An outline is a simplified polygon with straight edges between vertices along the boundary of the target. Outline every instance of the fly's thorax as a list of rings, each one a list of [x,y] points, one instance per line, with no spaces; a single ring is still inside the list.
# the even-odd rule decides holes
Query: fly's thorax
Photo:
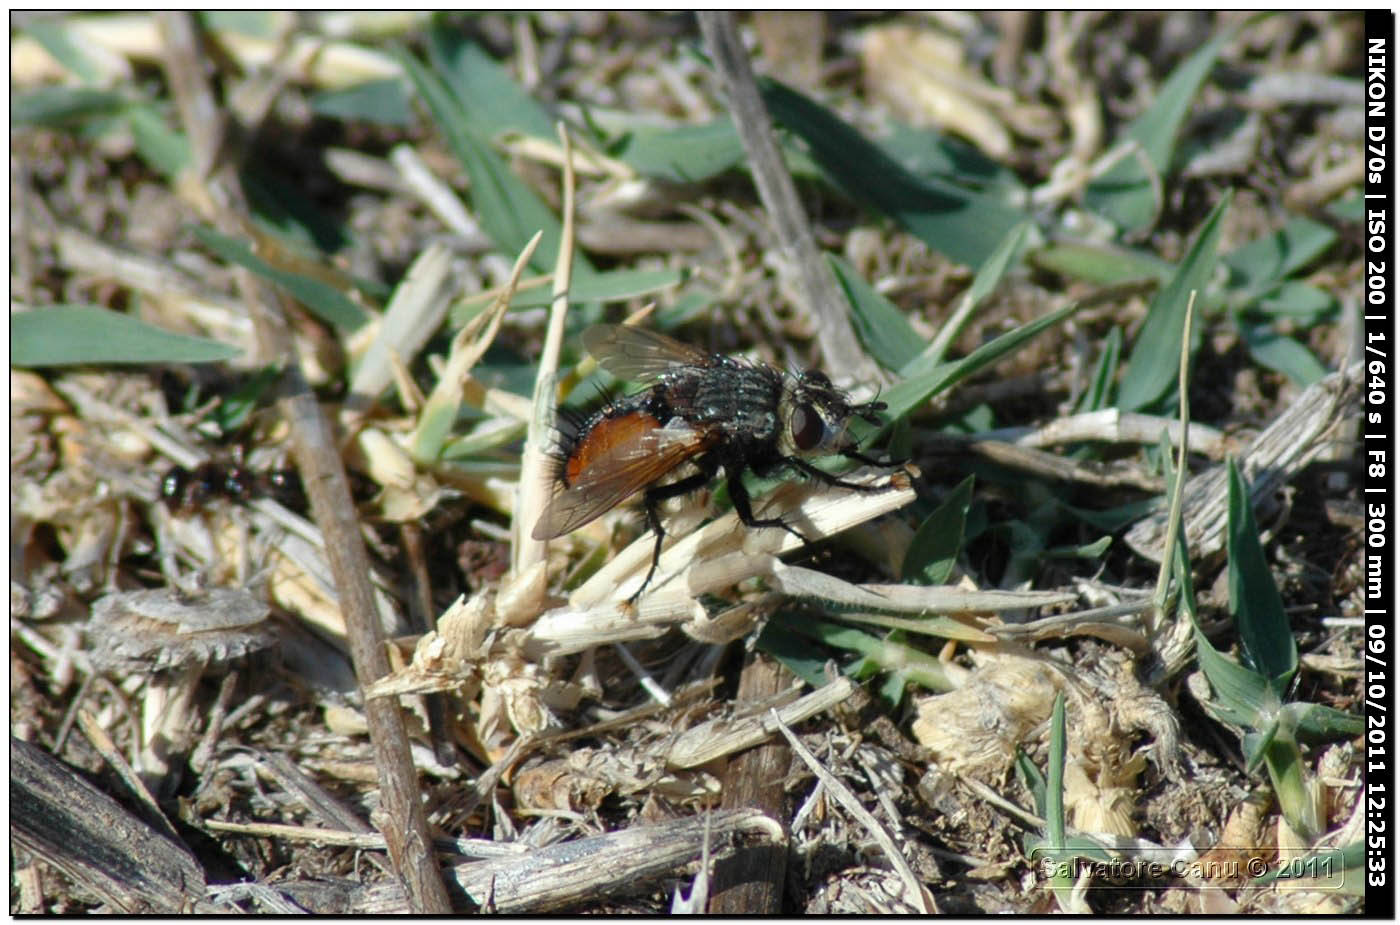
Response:
[[[779,423],[778,407],[783,388],[783,376],[777,371],[765,366],[749,364],[722,357],[710,366],[678,368],[662,378],[662,388],[670,411],[702,429],[717,429],[727,441],[736,441],[740,444],[771,443],[778,437]]]

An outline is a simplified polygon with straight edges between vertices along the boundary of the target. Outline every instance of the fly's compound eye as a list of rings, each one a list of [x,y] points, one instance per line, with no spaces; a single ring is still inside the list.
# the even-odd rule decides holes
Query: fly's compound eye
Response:
[[[820,445],[825,434],[826,428],[825,422],[813,406],[807,403],[803,403],[796,406],[791,417],[791,432],[794,446],[801,451],[809,451]]]

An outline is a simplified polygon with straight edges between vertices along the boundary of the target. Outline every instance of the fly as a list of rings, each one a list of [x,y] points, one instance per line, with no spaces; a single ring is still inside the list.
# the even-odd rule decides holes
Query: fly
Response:
[[[704,487],[723,469],[734,511],[745,526],[782,528],[808,543],[801,533],[780,518],[756,518],[741,476],[747,468],[762,477],[786,468],[829,485],[865,492],[880,488],[842,480],[811,465],[806,458],[836,454],[875,466],[891,466],[861,454],[846,428],[854,416],[876,424],[884,402],[854,403],[820,371],[808,370],[792,376],[770,366],[705,352],[658,333],[634,327],[598,324],[583,331],[582,342],[598,363],[619,379],[650,383],[645,390],[617,399],[584,417],[562,412],[557,478],[562,488],[547,504],[531,535],[539,541],[559,537],[585,525],[637,493],[642,493],[646,522],[656,536],[651,566],[633,601],[644,591],[656,570],[665,534],[659,514],[660,502]],[[672,478],[687,463],[694,471]]]

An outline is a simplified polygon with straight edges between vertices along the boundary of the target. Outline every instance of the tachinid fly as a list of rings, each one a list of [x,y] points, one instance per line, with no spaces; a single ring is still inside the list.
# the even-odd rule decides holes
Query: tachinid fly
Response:
[[[861,454],[845,429],[853,416],[878,424],[882,402],[854,403],[822,373],[811,369],[793,376],[769,366],[704,352],[657,333],[634,327],[599,325],[584,330],[581,341],[601,366],[620,379],[651,383],[645,390],[614,400],[586,417],[562,423],[557,478],[562,488],[548,503],[531,535],[539,541],[561,536],[584,525],[641,491],[647,523],[656,536],[651,567],[632,601],[644,590],[656,570],[664,535],[658,508],[659,502],[703,487],[723,468],[734,511],[747,527],[779,527],[806,541],[802,534],[779,518],[755,518],[741,475],[748,468],[763,477],[785,467],[829,485],[865,492],[881,489],[839,479],[809,464],[804,457],[839,455],[872,465],[890,466]]]

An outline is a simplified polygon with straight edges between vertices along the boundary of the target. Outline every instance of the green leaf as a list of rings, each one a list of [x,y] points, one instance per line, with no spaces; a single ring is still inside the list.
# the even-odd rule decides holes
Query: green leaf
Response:
[[[669,331],[707,314],[718,299],[717,294],[704,287],[692,286],[668,308],[658,310],[655,316],[656,325],[659,330]]]
[[[612,155],[645,176],[674,183],[694,183],[709,179],[732,169],[744,160],[745,153],[741,141],[730,119],[725,115],[703,124],[664,128],[641,126],[631,129],[610,148]]]
[[[1198,628],[1195,632],[1197,660],[1212,689],[1213,698],[1201,704],[1220,720],[1245,730],[1266,728],[1282,707],[1280,697],[1269,681],[1257,672],[1230,659],[1215,648]]]
[[[460,98],[440,79],[411,54],[400,52],[397,57],[470,179],[473,210],[487,233],[506,254],[520,254],[538,230],[544,233],[530,263],[531,268],[540,273],[552,272],[557,261],[562,231],[559,220],[524,181],[515,176],[484,139],[493,126],[478,124],[471,119],[476,102],[472,97]],[[582,255],[576,255],[573,266],[574,282],[580,282],[595,271]]]
[[[168,180],[174,180],[191,162],[192,157],[187,137],[171,127],[154,104],[143,103],[130,106],[125,113],[126,122],[131,132],[137,149],[144,161]]]
[[[1297,732],[1300,738],[1312,741],[1324,741],[1360,735],[1364,730],[1364,719],[1359,715],[1342,711],[1322,704],[1293,702],[1287,705],[1286,709],[1295,711]]]
[[[861,663],[847,667],[848,672],[858,671],[867,673],[874,669],[899,672],[904,679],[935,691],[945,692],[954,688],[944,667],[934,656],[908,644],[901,633],[896,632],[883,639],[862,629],[826,620],[780,612],[771,618],[765,629],[772,628],[786,636],[800,636],[815,639],[823,645],[851,651],[861,657]],[[925,631],[918,620],[903,620],[901,627],[917,632]],[[862,619],[875,622],[873,615],[861,615]]]
[[[1008,546],[1008,561],[1001,580],[1008,587],[1015,586],[1018,582],[1029,579],[1039,568],[1044,558],[1047,545],[1046,538],[1038,524],[1014,519],[1001,521],[993,530],[1005,538]]]
[[[1336,241],[1337,235],[1329,227],[1306,218],[1294,218],[1278,230],[1262,236],[1236,249],[1221,259],[1232,272],[1231,285],[1257,294],[1267,289],[1303,267],[1328,249]]]
[[[218,428],[220,434],[230,434],[242,429],[255,409],[275,397],[274,392],[281,378],[282,369],[277,365],[269,364],[257,370],[250,376],[230,395],[220,400],[218,406],[208,415]]]
[[[445,460],[453,460],[482,455],[489,451],[521,439],[525,435],[526,425],[522,422],[504,426],[481,426],[466,433],[449,437],[439,451],[438,458]],[[412,451],[416,458],[421,458],[426,448],[416,448]],[[489,419],[488,424],[498,425],[501,419]]]
[[[831,655],[830,651],[819,645],[803,634],[790,631],[791,624],[800,623],[801,618],[784,619],[787,615],[780,611],[766,623],[756,642],[757,648],[776,659],[795,675],[814,687],[820,687],[826,683],[825,666]]]
[[[878,691],[879,696],[886,704],[892,710],[898,707],[903,698],[909,680],[902,672],[896,671],[890,673],[880,685]]]
[[[827,109],[777,81],[760,80],[760,91],[773,118],[804,141],[810,154],[832,182],[866,206],[893,218],[931,247],[955,261],[971,266],[981,266],[1017,223],[1029,217],[999,199],[938,180],[922,180],[909,173],[900,164]]]
[[[671,269],[653,270],[622,269],[598,273],[571,284],[570,300],[577,303],[592,302],[608,303],[624,301],[654,294],[681,284],[686,278],[686,272]],[[511,310],[547,307],[553,298],[547,286],[516,293],[510,304]],[[460,319],[454,312],[454,321],[465,323],[465,318]]]
[[[125,94],[112,90],[102,90],[86,87],[52,86],[38,88],[18,93],[11,97],[10,122],[13,126],[36,125],[56,127],[74,124],[95,117],[120,115],[129,104]]]
[[[366,81],[342,89],[321,91],[311,97],[310,104],[313,112],[323,117],[348,121],[357,121],[389,127],[407,127],[411,121],[410,100],[407,88],[402,78],[386,78]]]
[[[277,11],[255,10],[217,10],[199,13],[199,17],[204,28],[212,32],[227,31],[254,38],[270,40],[281,40],[287,25],[287,14]]]
[[[1264,325],[1241,325],[1241,333],[1252,358],[1263,366],[1283,374],[1302,389],[1324,378],[1328,371],[1307,348],[1293,338],[1278,333]]]
[[[91,60],[87,50],[82,47],[81,40],[76,38],[67,22],[55,21],[39,21],[29,25],[25,31],[65,68],[85,84],[92,85],[101,82],[103,69]]]
[[[890,120],[889,135],[878,140],[881,149],[919,180],[939,179],[969,189],[995,193],[1004,197],[1025,195],[1025,186],[1012,170],[986,156],[978,149],[954,137],[946,135],[936,129],[911,126],[897,120]]]
[[[1262,751],[1262,758],[1284,817],[1290,826],[1306,840],[1312,842],[1323,830],[1307,781],[1307,769],[1296,741],[1289,730],[1281,728]]]
[[[1171,557],[1171,577],[1175,580],[1178,612],[1184,611],[1194,629],[1199,633],[1192,569],[1185,529],[1185,519],[1179,517],[1175,536],[1169,546],[1168,551]],[[1163,507],[1169,509],[1173,491],[1178,474],[1168,435],[1164,430],[1160,438],[1160,454],[1164,461],[1165,481],[1169,487],[1163,499]]]
[[[1297,651],[1288,620],[1258,537],[1258,531],[1251,508],[1248,489],[1232,457],[1228,464],[1229,492],[1227,547],[1230,610],[1240,635],[1242,654],[1245,663],[1269,679],[1281,699],[1298,667]]]
[[[1024,222],[1011,229],[979,268],[948,324],[956,325],[955,329],[942,331],[918,356],[900,369],[900,374],[906,378],[914,378],[934,369],[943,361],[947,347],[974,315],[974,310],[996,287],[1021,251],[1030,227],[1030,222]]]
[[[1176,269],[1171,263],[1149,253],[1105,244],[1066,242],[1050,244],[1031,253],[1028,260],[1035,266],[1070,277],[1102,285],[1112,285],[1145,279],[1157,279],[1165,283]]]
[[[1039,768],[1025,751],[1018,745],[1014,762],[1014,766],[1018,776],[1026,788],[1031,794],[1037,815],[1043,816],[1045,812],[1046,796],[1045,797],[1046,780]]]
[[[968,476],[961,481],[926,520],[919,527],[908,548],[901,570],[902,579],[906,582],[929,585],[943,584],[952,571],[962,544],[966,519],[971,502],[974,477]]]
[[[1325,211],[1329,214],[1342,222],[1357,223],[1363,222],[1365,217],[1365,203],[1358,188],[1353,188],[1348,195],[1334,201],[1327,206]]]
[[[1161,500],[1157,498],[1148,498],[1101,510],[1088,509],[1067,504],[1057,498],[1051,498],[1052,503],[1093,527],[1108,532],[1114,532],[1145,517],[1161,506]]]
[[[277,268],[253,254],[248,244],[226,236],[208,227],[194,226],[194,233],[209,249],[227,261],[240,265],[281,286],[309,311],[324,321],[344,331],[355,330],[367,320],[366,312],[338,290],[318,280]]]
[[[1163,187],[1166,181],[1178,132],[1202,83],[1212,68],[1220,49],[1233,33],[1228,31],[1220,34],[1179,65],[1161,88],[1151,107],[1129,125],[1122,137],[1137,142]],[[1101,177],[1088,185],[1083,201],[1088,208],[1108,218],[1125,230],[1135,231],[1145,228],[1154,218],[1157,208],[1149,175],[1136,156],[1129,154]]]
[[[220,342],[173,332],[106,309],[79,305],[57,305],[47,308],[10,314],[11,365],[21,367],[33,367],[98,364],[200,363],[223,361],[238,356],[239,350]]]
[[[1066,846],[1066,819],[1064,803],[1064,774],[1067,752],[1065,697],[1063,693],[1057,693],[1052,708],[1047,765],[1045,795],[1046,799],[1045,814],[1046,823],[1045,836],[1045,847],[1053,857],[1060,857]],[[1059,892],[1067,890],[1073,885],[1073,879],[1057,864],[1056,871],[1051,878],[1052,888]]]
[[[1292,888],[1298,889],[1337,888],[1342,895],[1365,896],[1364,867],[1367,847],[1362,841],[1353,841],[1342,847],[1319,847],[1300,857],[1290,856],[1289,863],[1272,865],[1265,874],[1253,878],[1248,885],[1252,887],[1265,887],[1277,881],[1296,881]]]
[[[1101,558],[1112,542],[1112,537],[1104,536],[1090,543],[1067,546],[1056,546],[1046,548],[1043,554],[1043,558],[1080,558],[1094,560]]]
[[[558,118],[536,100],[495,60],[460,30],[435,23],[428,33],[429,60],[452,93],[467,109],[461,116],[479,136],[485,139],[495,139],[508,132],[517,132],[557,143],[555,124]]]
[[[918,355],[924,340],[913,330],[900,310],[871,287],[850,264],[835,255],[827,254],[826,258],[846,296],[851,309],[851,317],[859,337],[871,356],[887,369],[898,370]]]
[[[1335,313],[1338,308],[1338,301],[1333,294],[1306,283],[1294,280],[1285,282],[1267,292],[1249,307],[1248,314],[1256,316],[1294,319],[1297,323],[1310,326]]]
[[[1118,369],[1122,345],[1122,329],[1115,324],[1103,342],[1103,351],[1089,386],[1081,397],[1076,410],[1081,413],[1096,411],[1110,406],[1113,383]]]
[[[1182,346],[1183,325],[1190,292],[1194,289],[1202,296],[1216,260],[1216,249],[1221,231],[1222,219],[1231,201],[1231,195],[1228,191],[1201,225],[1194,242],[1172,279],[1154,297],[1123,376],[1117,406],[1124,411],[1139,411],[1158,401],[1177,380]]]
[[[1080,307],[1078,303],[1072,303],[998,337],[959,360],[941,364],[933,370],[902,380],[881,396],[888,409],[886,413],[890,419],[899,418],[925,403],[931,397],[949,388],[1017,349],[1036,335],[1073,315]]]

